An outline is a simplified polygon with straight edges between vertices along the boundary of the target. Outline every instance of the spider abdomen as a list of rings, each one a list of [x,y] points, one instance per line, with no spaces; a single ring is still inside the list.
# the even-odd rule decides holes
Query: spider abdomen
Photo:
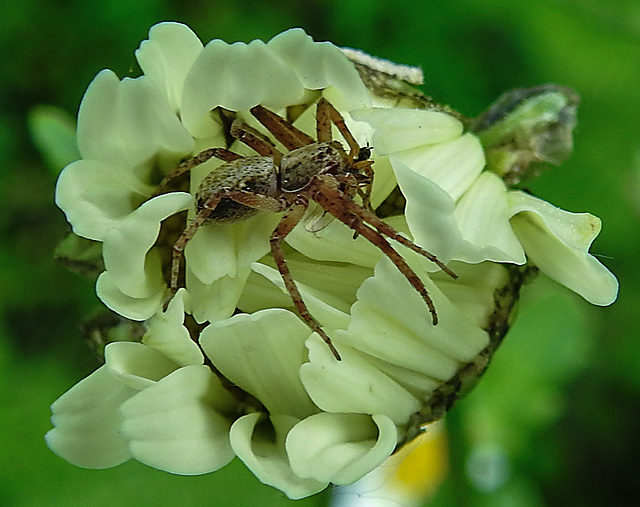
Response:
[[[219,195],[226,190],[242,190],[250,193],[274,197],[278,195],[276,168],[272,158],[261,156],[248,156],[226,163],[211,171],[201,182],[196,193],[196,210],[204,209],[208,200],[213,196]],[[222,197],[206,220],[220,223],[241,221],[257,214],[259,210],[237,202],[230,198]]]

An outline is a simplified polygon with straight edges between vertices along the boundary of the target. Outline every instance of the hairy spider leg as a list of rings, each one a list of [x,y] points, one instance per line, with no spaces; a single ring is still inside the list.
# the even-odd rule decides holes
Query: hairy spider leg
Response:
[[[328,143],[332,141],[331,122],[334,123],[343,136],[350,149],[348,157],[348,163],[351,164],[356,158],[360,152],[360,147],[346,125],[343,117],[333,105],[323,97],[319,101],[317,105],[317,123],[316,128],[318,141]]]
[[[316,175],[310,185],[311,198],[319,204],[332,215],[349,227],[360,234],[377,247],[394,263],[397,268],[422,297],[431,313],[433,326],[437,324],[438,318],[434,303],[420,278],[379,232],[365,223],[362,212],[367,210],[361,209],[346,197],[339,189],[335,179],[328,175]],[[394,233],[395,239],[410,247],[411,242],[391,229]],[[427,252],[416,245],[411,249],[423,254]],[[396,238],[402,238],[402,242]],[[357,208],[358,212],[354,212]]]
[[[317,141],[297,128],[278,115],[260,105],[258,105],[250,109],[251,114],[284,146],[289,150],[293,150]]]
[[[237,190],[225,189],[209,197],[197,214],[175,243],[173,247],[169,298],[167,299],[167,303],[177,291],[180,271],[180,261],[187,244],[193,237],[197,231],[206,221],[209,216],[222,199],[230,199],[241,204],[263,211],[278,212],[283,212],[289,207],[288,203],[269,196],[258,194],[243,190]]]
[[[187,160],[183,162],[169,172],[163,179],[158,186],[152,197],[162,194],[166,188],[169,182],[214,157],[222,160],[228,162],[241,158],[243,156],[223,148],[210,148],[199,153]]]
[[[252,132],[253,129],[245,123],[238,119],[236,119],[232,124],[230,131],[231,135],[254,150],[261,155],[271,157],[274,159],[275,164],[279,166],[283,155],[279,150],[272,146],[264,139]]]
[[[287,265],[281,243],[284,239],[295,227],[302,219],[309,205],[309,201],[307,197],[303,195],[297,195],[293,203],[289,208],[270,237],[270,244],[273,258],[280,273],[286,288],[300,316],[305,322],[309,328],[317,333],[327,345],[336,359],[340,361],[341,357],[328,335],[324,332],[319,324],[310,313],[300,293]]]

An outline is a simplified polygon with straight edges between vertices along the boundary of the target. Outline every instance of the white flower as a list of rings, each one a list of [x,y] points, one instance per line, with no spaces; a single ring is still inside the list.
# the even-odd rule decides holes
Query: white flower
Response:
[[[442,111],[393,108],[390,101],[372,96],[348,59],[331,43],[316,43],[300,29],[289,30],[268,41],[231,44],[216,39],[204,46],[184,24],[162,23],[153,27],[135,55],[145,75],[120,81],[111,71],[101,71],[88,88],[79,112],[78,142],[82,159],[63,169],[56,190],[56,200],[79,236],[101,242],[105,269],[98,278],[95,291],[108,307],[130,320],[144,321],[146,332],[141,343],[117,342],[105,347],[105,365],[52,404],[54,428],[45,437],[52,450],[76,465],[93,468],[111,467],[131,458],[176,474],[200,474],[215,471],[237,455],[262,482],[283,490],[291,499],[309,496],[332,484],[351,484],[381,464],[426,421],[416,420],[438,395],[470,365],[482,372],[497,328],[504,329],[523,280],[502,265],[531,263],[596,304],[609,304],[617,291],[617,280],[587,252],[601,225],[594,216],[567,213],[522,192],[510,190],[496,174],[486,171],[483,147],[459,120]],[[381,249],[340,222],[309,214],[286,238],[285,257],[304,302],[341,354],[341,361],[295,313],[292,299],[270,253],[270,237],[283,215],[265,212],[236,223],[215,223],[199,228],[184,250],[184,284],[164,309],[173,245],[195,213],[194,196],[202,180],[224,162],[213,158],[191,169],[188,184],[175,181],[176,190],[155,196],[158,184],[169,171],[206,148],[229,148],[229,114],[270,136],[247,111],[258,103],[282,115],[295,110],[295,126],[315,136],[315,102],[326,97],[341,113],[360,146],[372,146],[375,176],[370,200],[375,209],[398,187],[406,200],[405,213],[385,218],[386,223],[437,255],[459,276],[455,280],[416,252],[389,240],[407,266],[384,255]],[[230,149],[245,157],[255,152],[236,141]],[[416,278],[425,286],[434,308],[416,291]]]

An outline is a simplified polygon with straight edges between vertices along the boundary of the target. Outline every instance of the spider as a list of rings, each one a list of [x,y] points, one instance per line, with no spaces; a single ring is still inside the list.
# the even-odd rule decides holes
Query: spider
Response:
[[[438,322],[435,306],[422,281],[384,236],[396,241],[432,261],[453,278],[458,277],[434,255],[407,239],[375,215],[369,203],[373,174],[369,147],[361,148],[347,127],[343,118],[330,102],[323,98],[317,103],[316,120],[317,141],[279,116],[259,104],[249,111],[290,152],[283,154],[255,130],[237,119],[231,124],[231,135],[257,152],[256,156],[243,156],[223,148],[207,149],[181,164],[169,173],[160,184],[156,193],[161,193],[169,181],[214,157],[227,162],[207,175],[201,183],[196,193],[196,215],[175,243],[173,249],[168,303],[178,289],[181,258],[187,243],[206,222],[226,223],[244,220],[262,211],[285,213],[270,238],[271,253],[297,311],[308,327],[322,338],[338,361],[341,357],[330,339],[310,313],[293,279],[280,244],[302,219],[311,201],[318,203],[324,211],[354,230],[354,236],[361,235],[382,251],[395,265],[424,300],[431,314],[433,326]],[[332,123],[337,127],[349,147],[348,153],[339,141],[332,140]],[[362,205],[353,201],[357,194],[361,197]]]

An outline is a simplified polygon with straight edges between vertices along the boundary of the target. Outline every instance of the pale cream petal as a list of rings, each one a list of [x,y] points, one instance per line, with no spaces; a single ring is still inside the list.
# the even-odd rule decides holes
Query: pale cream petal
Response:
[[[158,268],[151,271],[158,273],[158,278],[153,280],[154,286],[159,289],[147,298],[134,298],[123,293],[118,287],[108,271],[106,271],[100,274],[96,282],[96,292],[101,301],[110,309],[119,314],[129,319],[137,321],[142,321],[152,317],[155,313],[161,309],[164,298],[164,286],[159,278],[159,262],[155,260],[153,266],[157,266]],[[157,259],[157,255],[151,255],[152,259]]]
[[[103,366],[74,386],[51,405],[53,429],[44,436],[47,444],[51,450],[74,465],[87,468],[110,468],[132,458],[126,441],[120,433],[121,418],[117,410],[123,402],[134,395],[137,391],[123,383],[109,371],[108,367]]]
[[[106,365],[111,374],[117,377],[119,381],[134,389],[141,390],[152,385],[178,368],[177,364],[157,350],[137,342],[113,342],[106,345],[104,353]]]
[[[132,454],[137,460],[155,468],[177,474],[192,475],[208,473],[220,469],[234,458],[228,436],[231,420],[223,414],[230,412],[235,403],[233,398],[222,386],[219,380],[209,367],[193,365],[181,368],[136,395],[123,404],[120,410],[123,418],[122,434],[128,440]]]
[[[204,364],[204,355],[191,336],[184,323],[185,317],[189,309],[185,306],[189,299],[187,291],[181,287],[169,303],[167,309],[158,313],[147,322],[147,330],[142,339],[143,344],[158,350],[177,364],[183,366],[194,364],[199,365]]]
[[[335,340],[342,360],[338,362],[326,345],[318,340],[307,340],[309,351],[309,362],[302,365],[300,372],[301,379],[307,391],[316,405],[326,412],[360,413],[369,414],[384,413],[397,424],[405,424],[409,416],[420,409],[420,401],[395,381],[377,368],[367,355],[340,342],[338,333]]]
[[[392,164],[400,163],[437,184],[450,195],[453,200],[457,201],[479,176],[485,164],[485,160],[483,148],[478,139],[472,134],[468,133],[458,138],[433,145],[419,147],[394,153],[389,157]]]
[[[302,418],[318,410],[308,396],[299,378],[299,368],[306,359],[306,350],[304,343],[311,333],[309,329],[299,318],[289,311],[281,309],[271,309],[257,312],[251,315],[239,314],[223,321],[213,322],[200,333],[200,345],[217,369],[229,380],[260,400],[271,414],[284,414]]]
[[[172,22],[165,22],[154,25],[149,32],[149,39],[142,42],[134,54],[144,74],[150,78],[167,99],[170,105],[175,112],[179,111],[184,83],[187,74],[193,63],[204,47],[198,37],[184,24]]]
[[[600,231],[601,225],[600,219],[588,213],[570,213],[522,192],[510,192],[509,197],[512,215],[511,224],[529,259],[547,275],[580,295],[593,304],[604,306],[610,305],[616,300],[618,291],[618,282],[615,276],[588,251],[593,241]]]
[[[194,146],[192,138],[172,110],[167,101],[160,93],[150,79],[144,76],[135,79],[127,78],[120,81],[114,73],[107,69],[98,74],[85,93],[78,115],[78,147],[83,158],[97,160],[118,166],[125,166],[134,169],[138,166],[149,161],[160,153],[181,156],[192,151]]]
[[[503,181],[496,175],[490,172],[484,172],[476,181],[471,188],[458,203],[454,214],[462,237],[461,243],[453,259],[471,263],[477,263],[485,261],[502,262],[521,264],[526,262],[524,251],[512,229],[509,221],[510,211],[507,199],[507,188]]]
[[[458,138],[462,135],[463,129],[462,123],[450,115],[440,112],[415,109],[389,108],[364,108],[350,113],[354,120],[368,122],[374,129],[373,146],[377,154],[386,155],[417,147],[440,143]]]
[[[325,489],[328,483],[297,477],[292,470],[285,449],[285,439],[290,428],[294,426],[298,419],[290,416],[282,415],[272,416],[270,420],[266,420],[262,414],[254,413],[240,418],[233,424],[230,434],[231,444],[237,455],[256,476],[262,482],[280,489],[291,499],[300,499],[314,494]]]
[[[352,319],[342,341],[357,349],[385,361],[445,382],[453,376],[460,366],[475,357],[488,343],[488,335],[450,302],[424,272],[418,272],[432,299],[438,314],[438,324],[434,326],[427,305],[418,293],[386,257],[376,267],[374,276],[365,281],[358,292],[358,300],[352,308]],[[417,270],[416,258],[411,251],[404,257]]]
[[[354,482],[381,464],[393,451],[397,442],[397,429],[391,419],[384,415],[321,413],[309,417],[295,425],[288,434],[286,441],[286,449],[293,470],[298,476],[342,485]]]

